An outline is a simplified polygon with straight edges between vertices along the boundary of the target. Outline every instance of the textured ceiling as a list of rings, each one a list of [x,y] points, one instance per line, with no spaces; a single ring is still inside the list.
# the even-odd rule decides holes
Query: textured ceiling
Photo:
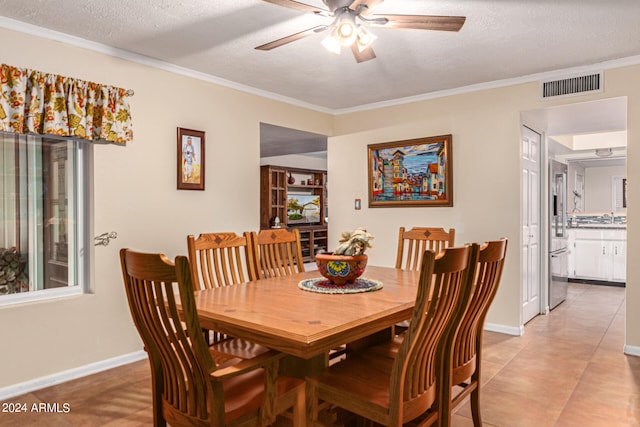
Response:
[[[282,127],[264,123],[260,124],[260,158],[297,154],[311,155],[315,157],[326,158],[327,142],[327,137],[323,135],[292,129]]]
[[[41,0],[0,0],[0,15],[10,19],[0,19],[0,25],[15,28],[24,22],[169,63],[327,111],[343,111],[360,108],[368,104],[385,102],[478,84],[571,68],[640,55],[639,32],[640,0],[473,0],[441,1],[388,0],[374,10],[379,13],[462,15],[468,18],[460,32],[447,32],[377,28],[372,30],[380,37],[374,46],[377,59],[357,64],[348,50],[339,56],[327,52],[320,44],[323,34],[313,35],[270,51],[255,51],[255,46],[331,21],[331,19],[255,0],[109,0],[67,0],[58,2]],[[323,7],[321,0],[306,0],[307,4]]]

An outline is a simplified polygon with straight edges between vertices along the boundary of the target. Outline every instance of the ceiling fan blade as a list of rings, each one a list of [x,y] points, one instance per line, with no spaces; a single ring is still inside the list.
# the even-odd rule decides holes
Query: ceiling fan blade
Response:
[[[459,31],[465,22],[466,17],[458,16],[444,16],[422,15],[380,15],[376,14],[370,18],[375,19],[385,18],[389,21],[384,24],[374,21],[369,22],[370,26],[391,28],[412,29],[434,30],[443,31]]]
[[[366,48],[361,53],[356,45],[357,44],[352,44],[351,47],[352,52],[357,62],[359,63],[374,59],[376,58],[376,56],[372,48],[370,47]]]
[[[373,8],[374,8],[378,5],[384,1],[385,0],[354,0],[349,7],[353,10],[357,10],[356,9],[360,4],[367,6],[367,8],[363,9],[361,13],[366,16],[370,14]]]
[[[326,14],[327,12],[326,10],[292,0],[263,0],[263,1],[281,6],[287,7],[303,11],[313,13]]]
[[[307,36],[324,31],[329,27],[325,25],[321,25],[284,37],[262,45],[255,47],[255,49],[267,51],[295,41]]]

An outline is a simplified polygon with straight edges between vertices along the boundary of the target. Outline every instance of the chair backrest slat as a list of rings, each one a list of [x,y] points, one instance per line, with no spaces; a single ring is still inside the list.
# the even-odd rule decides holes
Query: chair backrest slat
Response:
[[[443,228],[423,227],[415,227],[407,231],[404,227],[400,227],[399,233],[396,264],[396,268],[416,271],[421,267],[422,261],[422,257],[426,250],[430,250],[438,254],[442,252],[445,248],[453,247],[455,243],[455,230],[452,228],[447,231]]]
[[[254,253],[253,256],[256,262],[255,272],[261,278],[265,278],[285,276],[305,271],[302,255],[299,230],[295,229],[290,231],[286,229],[269,229],[267,230],[262,230],[258,233],[252,232],[251,236]]]

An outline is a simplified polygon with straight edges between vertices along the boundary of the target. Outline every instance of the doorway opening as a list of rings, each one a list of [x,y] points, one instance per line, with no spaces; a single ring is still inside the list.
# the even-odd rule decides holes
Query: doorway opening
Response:
[[[329,214],[327,187],[327,136],[265,123],[260,123],[260,134],[261,193],[268,187],[270,194],[261,195],[261,228],[282,226],[295,228],[299,230],[305,269],[315,269],[315,254],[327,249],[327,225]],[[266,184],[263,169],[267,169],[270,183]],[[282,184],[272,184],[274,179],[282,181]],[[272,224],[276,217],[278,224]],[[274,190],[275,186],[281,190]]]
[[[530,126],[543,134],[544,157],[550,163],[564,165],[565,175],[561,190],[556,188],[550,167],[545,169],[546,177],[542,180],[540,197],[543,219],[546,223],[541,234],[541,253],[540,290],[541,298],[540,313],[549,313],[551,294],[550,284],[559,280],[598,284],[621,284],[626,280],[626,193],[627,97],[621,97],[577,103],[523,112],[521,116],[523,124]],[[554,210],[555,204],[563,196],[563,225],[566,229],[567,244],[570,254],[560,266],[553,256],[555,238],[551,232],[557,229],[551,225],[557,221]]]

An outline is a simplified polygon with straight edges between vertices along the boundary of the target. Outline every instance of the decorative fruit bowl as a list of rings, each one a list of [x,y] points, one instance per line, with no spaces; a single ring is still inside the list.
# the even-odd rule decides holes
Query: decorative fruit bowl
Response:
[[[362,275],[367,264],[368,255],[364,254],[358,255],[335,255],[331,253],[318,253],[315,258],[318,269],[321,274],[333,284],[338,286],[342,286],[348,283],[354,283],[355,280]]]

